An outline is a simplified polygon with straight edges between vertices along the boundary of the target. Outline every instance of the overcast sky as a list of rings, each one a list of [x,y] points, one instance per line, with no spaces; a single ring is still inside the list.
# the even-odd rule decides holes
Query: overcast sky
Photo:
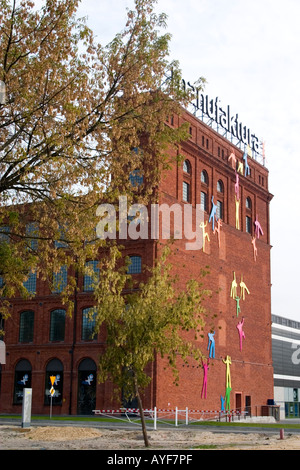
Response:
[[[299,256],[298,243],[300,232],[300,220],[295,211],[299,203],[299,173],[300,167],[299,140],[299,115],[300,91],[299,76],[300,34],[299,30],[300,0],[158,0],[156,10],[168,14],[168,30],[172,35],[170,59],[178,59],[185,79],[193,82],[203,75],[207,80],[206,93],[213,97],[218,96],[224,104],[230,105],[232,111],[239,114],[240,120],[266,142],[266,165],[269,170],[269,190],[274,196],[271,205],[271,225],[272,313],[281,316],[300,321],[300,310],[298,297],[299,267]],[[79,12],[80,16],[88,16],[88,23],[102,44],[109,42],[124,26],[126,18],[126,7],[133,8],[134,0],[82,0]]]

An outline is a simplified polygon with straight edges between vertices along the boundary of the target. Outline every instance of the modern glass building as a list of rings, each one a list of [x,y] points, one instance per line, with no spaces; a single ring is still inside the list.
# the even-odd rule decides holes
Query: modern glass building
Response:
[[[291,418],[300,418],[300,322],[288,319],[280,316],[272,315],[272,352],[274,375],[274,399],[276,404],[280,406],[280,419]]]

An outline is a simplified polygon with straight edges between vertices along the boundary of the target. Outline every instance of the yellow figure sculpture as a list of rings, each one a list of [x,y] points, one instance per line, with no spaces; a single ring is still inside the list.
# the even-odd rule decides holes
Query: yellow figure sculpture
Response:
[[[239,231],[240,227],[239,212],[240,203],[240,200],[237,199],[235,195],[235,200],[236,210],[235,214],[236,220],[236,229],[238,229]]]
[[[243,278],[242,276],[240,285],[241,291],[241,296],[244,301],[245,299],[245,291],[249,294],[250,294],[249,290],[243,280]]]
[[[225,361],[223,358],[223,363],[226,364],[226,388],[231,387],[231,378],[230,373],[231,357],[227,355]]]
[[[243,175],[243,163],[240,161],[239,160],[237,171]]]
[[[205,231],[206,225],[207,227],[207,221],[204,225],[204,222],[201,222],[199,226],[202,230],[203,238],[203,251],[205,251],[205,241],[206,239],[210,242],[209,234]]]
[[[233,275],[233,280],[231,284],[231,290],[230,295],[234,300],[237,296],[237,284],[236,279],[235,272],[233,273],[234,277]]]

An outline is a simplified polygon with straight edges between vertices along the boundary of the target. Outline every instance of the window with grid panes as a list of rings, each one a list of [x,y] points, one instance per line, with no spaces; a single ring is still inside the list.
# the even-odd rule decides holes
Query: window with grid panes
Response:
[[[21,312],[20,317],[19,339],[19,342],[33,342],[34,320],[34,313],[32,310],[29,310]]]
[[[56,309],[58,310],[53,310],[50,315],[50,341],[64,341],[65,333],[65,317],[66,313],[64,309]]]
[[[130,263],[128,267],[128,271],[126,271],[130,274],[137,274],[141,273],[142,267],[141,261],[141,257],[139,256],[130,256]]]
[[[94,261],[89,261],[86,263],[86,267],[87,267],[93,271],[91,275],[85,274],[84,277],[84,291],[93,291],[98,280],[100,271],[98,266],[99,262],[98,260],[92,260]]]
[[[190,202],[190,186],[187,182],[183,182],[183,201],[188,202]]]
[[[54,272],[53,275],[53,288],[52,292],[55,293],[61,293],[63,290],[67,285],[67,266],[66,265],[62,266],[58,272]]]
[[[33,295],[36,294],[36,279],[37,277],[36,272],[32,272],[34,273],[29,273],[28,277],[26,281],[24,281],[23,285],[27,290],[29,293]]]
[[[91,307],[83,309],[82,314],[82,340],[90,340],[94,339],[93,335],[94,333],[96,322],[96,313],[93,307]]]

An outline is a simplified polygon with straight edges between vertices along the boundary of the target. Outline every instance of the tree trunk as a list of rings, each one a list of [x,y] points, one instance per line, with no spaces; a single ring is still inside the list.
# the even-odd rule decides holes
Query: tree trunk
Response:
[[[135,391],[138,402],[138,405],[140,413],[142,426],[143,435],[144,439],[145,447],[149,447],[149,444],[147,432],[145,420],[142,403],[141,397],[140,396],[137,382],[136,377],[134,377]]]

